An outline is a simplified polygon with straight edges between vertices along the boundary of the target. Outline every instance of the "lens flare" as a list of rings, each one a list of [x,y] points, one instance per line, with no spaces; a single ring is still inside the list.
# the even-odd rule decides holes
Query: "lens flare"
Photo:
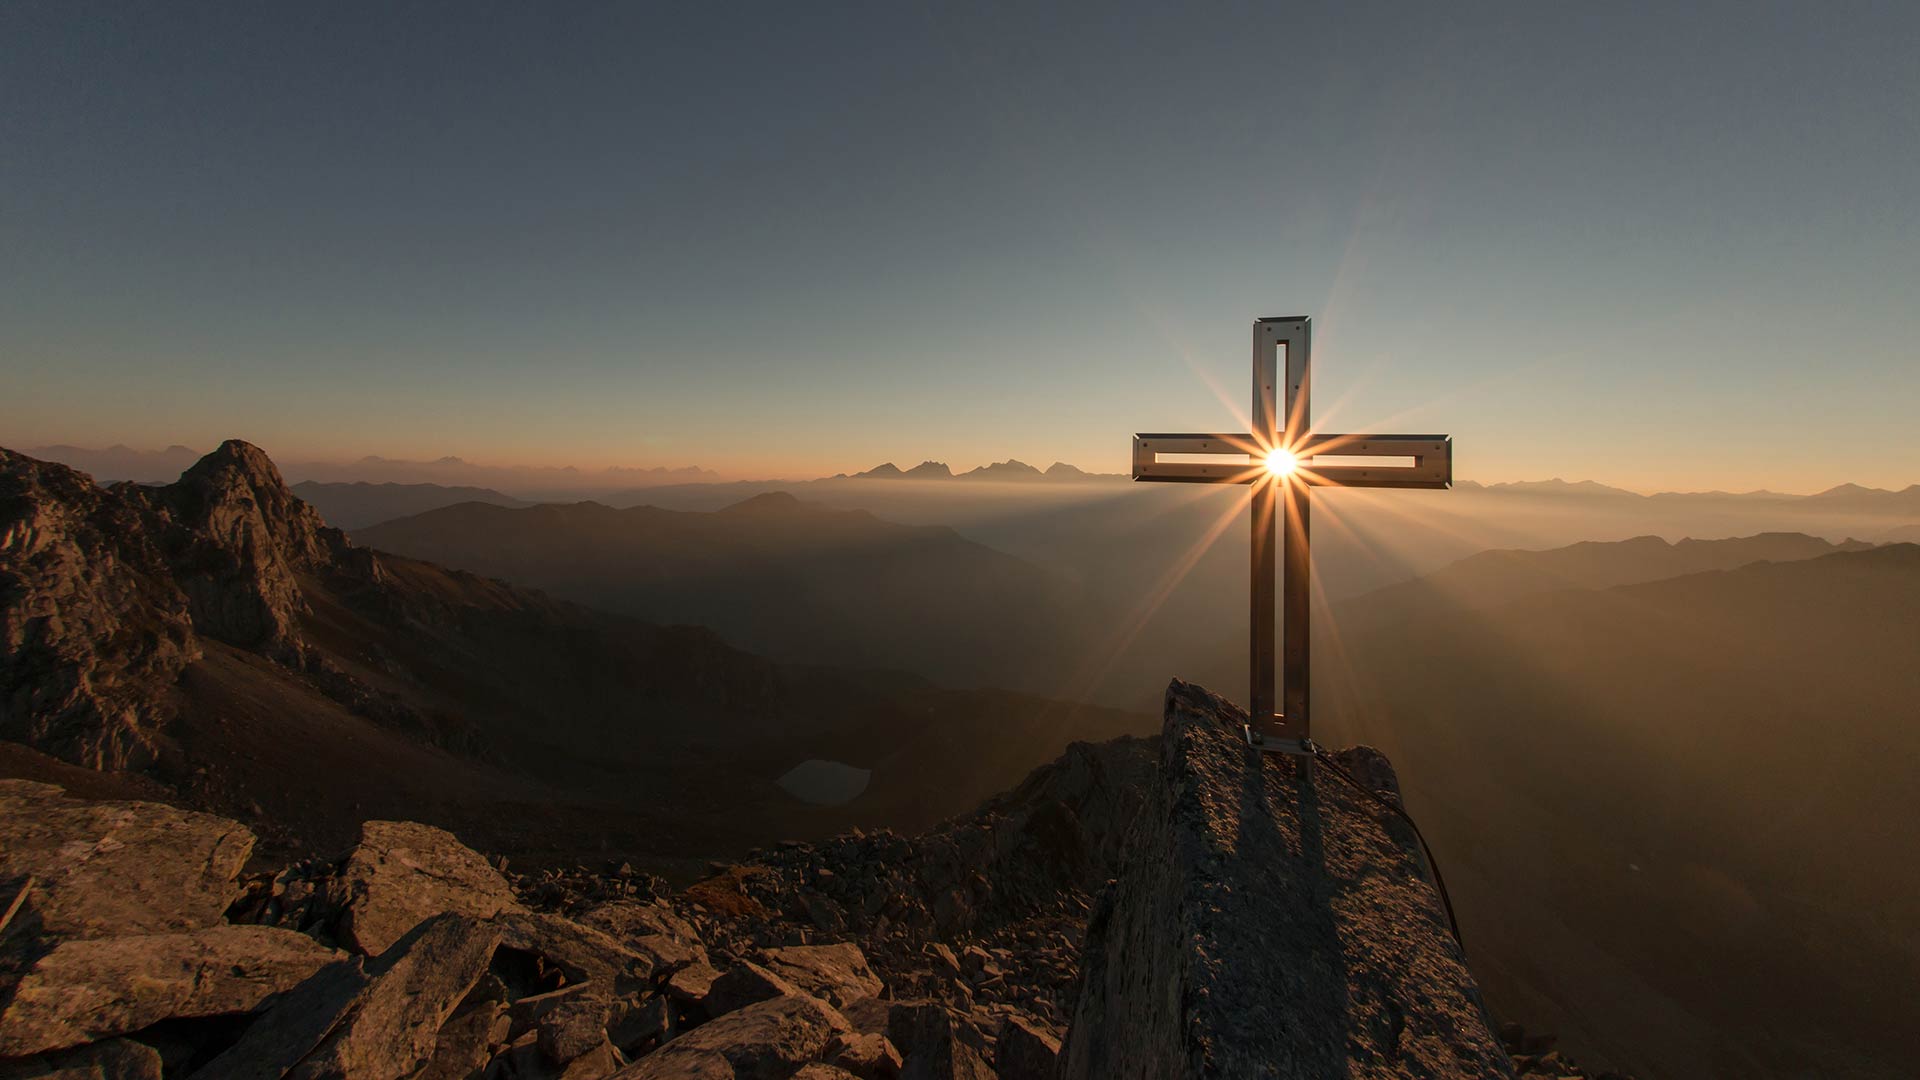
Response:
[[[1285,449],[1275,449],[1269,453],[1266,459],[1266,467],[1269,474],[1278,477],[1289,476],[1294,472],[1298,464],[1296,456],[1291,452]]]

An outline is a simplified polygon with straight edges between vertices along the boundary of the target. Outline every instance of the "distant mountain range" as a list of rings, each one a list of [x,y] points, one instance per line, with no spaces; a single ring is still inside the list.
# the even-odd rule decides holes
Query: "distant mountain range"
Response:
[[[1555,497],[1588,497],[1675,502],[1772,504],[1782,506],[1798,504],[1810,510],[1829,511],[1848,511],[1873,514],[1906,513],[1920,515],[1920,483],[1899,490],[1874,488],[1851,483],[1841,484],[1810,495],[1798,495],[1762,490],[1734,493],[1720,491],[1639,493],[1590,481],[1571,482],[1556,478],[1543,481],[1525,481],[1485,484],[1468,481],[1456,482],[1456,489]]]
[[[1128,474],[1110,474],[1090,473],[1064,462],[1056,462],[1044,471],[1014,458],[955,474],[945,462],[926,461],[905,471],[890,461],[856,474],[839,474],[827,479],[926,480],[945,480],[952,479],[1024,482],[1029,481],[1065,481],[1076,482],[1126,480]]]
[[[1711,570],[1729,570],[1755,563],[1803,560],[1840,552],[1868,550],[1875,545],[1860,541],[1833,542],[1797,533],[1772,533],[1739,538],[1669,542],[1655,535],[1614,542],[1584,542],[1548,550],[1496,550],[1479,553],[1408,582],[1386,586],[1340,604],[1339,623],[1343,632],[1354,632],[1397,623],[1443,623],[1467,609],[1485,609],[1556,591],[1604,588],[1659,580]]]

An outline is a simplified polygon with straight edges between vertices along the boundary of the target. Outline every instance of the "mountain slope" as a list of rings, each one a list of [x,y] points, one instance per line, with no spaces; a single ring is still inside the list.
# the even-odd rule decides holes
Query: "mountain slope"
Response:
[[[1479,971],[1497,1010],[1541,1018],[1583,1056],[1650,1076],[1907,1075],[1904,1014],[1920,993],[1920,876],[1911,859],[1920,828],[1891,809],[1909,803],[1920,754],[1914,707],[1920,692],[1920,545],[1895,545],[1607,589],[1564,590],[1361,633],[1344,643],[1349,669],[1323,681],[1322,714],[1337,735],[1382,745],[1400,765],[1402,781],[1446,868]]]
[[[1340,605],[1340,624],[1344,630],[1355,631],[1411,619],[1436,616],[1456,607],[1491,607],[1562,589],[1592,589],[1659,580],[1710,570],[1724,570],[1764,561],[1784,562],[1840,552],[1866,550],[1873,545],[1857,541],[1837,543],[1797,533],[1765,533],[1747,537],[1710,540],[1683,539],[1672,544],[1655,535],[1614,542],[1586,542],[1545,550],[1497,550],[1481,552],[1413,580],[1381,588]]]
[[[292,486],[293,493],[318,511],[327,523],[336,528],[351,530],[464,502],[479,502],[511,507],[529,505],[524,501],[488,488],[420,483],[391,483],[303,481]]]
[[[477,504],[455,506],[357,531],[358,543],[546,590],[574,601],[662,623],[694,623],[712,628],[742,647],[786,662],[904,669],[948,683],[1040,689],[1055,685],[1063,647],[1081,639],[1082,616],[1070,585],[1039,567],[970,541],[943,527],[895,525],[863,511],[834,510],[772,491],[710,513],[668,511],[648,506],[617,510],[595,503],[508,509]]]
[[[407,816],[464,828],[500,849],[543,858],[580,851],[579,845],[653,859],[705,857],[773,839],[858,824],[926,825],[1006,786],[1074,739],[1151,729],[1150,719],[1003,693],[941,690],[913,678],[786,668],[734,649],[698,627],[663,628],[594,611],[460,572],[355,546],[288,491],[264,453],[228,442],[168,487],[99,489],[83,473],[0,450],[0,739],[90,768],[144,771],[193,805],[273,823],[275,840],[297,848],[337,843],[365,816]],[[844,807],[806,807],[774,784],[796,762],[824,757],[875,770],[871,788]],[[31,772],[35,758],[24,750],[0,759]]]

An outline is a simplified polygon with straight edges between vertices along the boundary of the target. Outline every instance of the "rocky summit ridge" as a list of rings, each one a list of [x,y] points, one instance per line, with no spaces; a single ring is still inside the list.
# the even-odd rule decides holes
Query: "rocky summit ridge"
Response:
[[[0,635],[7,657],[0,669],[0,736],[33,745],[60,758],[100,769],[140,766],[153,758],[156,712],[182,669],[200,657],[203,636],[301,665],[307,656],[297,619],[304,606],[296,574],[325,570],[376,572],[373,562],[288,491],[268,456],[249,444],[231,440],[189,468],[176,483],[156,488],[124,483],[103,491],[77,470],[0,449]]]
[[[253,833],[235,821],[154,803],[83,800],[42,782],[0,780],[0,1077],[237,1078],[935,1078],[1362,1076],[1581,1076],[1555,1054],[1509,1056],[1491,1030],[1407,828],[1372,800],[1398,797],[1385,759],[1362,748],[1335,758],[1356,780],[1251,753],[1234,735],[1243,713],[1195,686],[1173,684],[1160,737],[1080,745],[980,809],[917,835],[859,831],[759,850],[680,891],[626,866],[518,875],[439,829],[407,821],[365,821],[351,850],[278,868],[258,866]]]

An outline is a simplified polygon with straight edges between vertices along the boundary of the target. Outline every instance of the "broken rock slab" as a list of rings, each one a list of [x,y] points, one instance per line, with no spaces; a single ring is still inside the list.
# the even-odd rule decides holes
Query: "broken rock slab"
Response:
[[[615,1080],[706,1080],[775,1080],[790,1077],[801,1067],[818,1060],[835,1037],[850,1031],[847,1021],[828,1005],[806,995],[790,995],[759,1002],[726,1014],[668,1042],[664,1046],[615,1074]]]
[[[447,913],[428,920],[373,961],[355,957],[327,966],[283,997],[249,1027],[237,1043],[195,1075],[197,1080],[249,1080],[256,1077],[287,1077],[291,1080],[337,1080],[410,1076],[430,1065],[441,1027],[485,973],[501,937],[498,929],[465,916]]]
[[[969,1037],[970,1033],[957,1015],[937,1001],[897,1002],[890,1011],[888,1037],[903,1057],[902,1080],[995,1080],[995,1075],[980,1047]]]
[[[859,1076],[835,1065],[819,1063],[812,1063],[802,1067],[798,1072],[793,1074],[791,1080],[860,1080]]]
[[[368,821],[363,823],[360,842],[342,865],[339,886],[345,893],[340,937],[351,949],[369,955],[379,955],[426,919],[446,912],[482,918],[520,909],[505,878],[482,857],[445,830],[414,822]]]
[[[1245,713],[1202,689],[1176,680],[1167,693],[1159,772],[1139,822],[1135,855],[1090,917],[1075,1012],[1063,1052],[1063,1076],[1077,1080],[1136,1077],[1405,1076],[1511,1077],[1512,1068],[1493,1033],[1412,831],[1325,765],[1255,751],[1240,734]],[[1361,747],[1335,756],[1348,771],[1386,789],[1391,770],[1377,752]]]
[[[503,911],[492,920],[501,929],[505,946],[536,954],[558,967],[570,983],[592,983],[601,995],[626,994],[650,985],[656,970],[665,970],[655,955],[632,948],[602,930],[550,913],[515,910]]]
[[[20,780],[0,780],[0,882],[33,882],[13,927],[36,925],[40,933],[59,939],[195,930],[219,924],[237,892],[234,882],[256,842],[253,833],[235,821],[155,803],[132,801],[90,801],[68,797],[58,786]]]
[[[128,1039],[111,1039],[84,1047],[0,1064],[0,1080],[162,1080],[164,1063],[161,1053],[148,1046]]]
[[[1057,1075],[1061,1045],[1059,1040],[1043,1028],[1021,1017],[1009,1016],[1002,1027],[996,1046],[995,1066],[1000,1080],[1053,1080]]]
[[[249,1013],[271,996],[289,989],[343,955],[297,932],[267,927],[229,925],[182,933],[138,935],[65,941],[39,959],[20,981],[0,1020],[0,1057],[19,1056],[79,1045],[136,1031],[163,1020]]]

